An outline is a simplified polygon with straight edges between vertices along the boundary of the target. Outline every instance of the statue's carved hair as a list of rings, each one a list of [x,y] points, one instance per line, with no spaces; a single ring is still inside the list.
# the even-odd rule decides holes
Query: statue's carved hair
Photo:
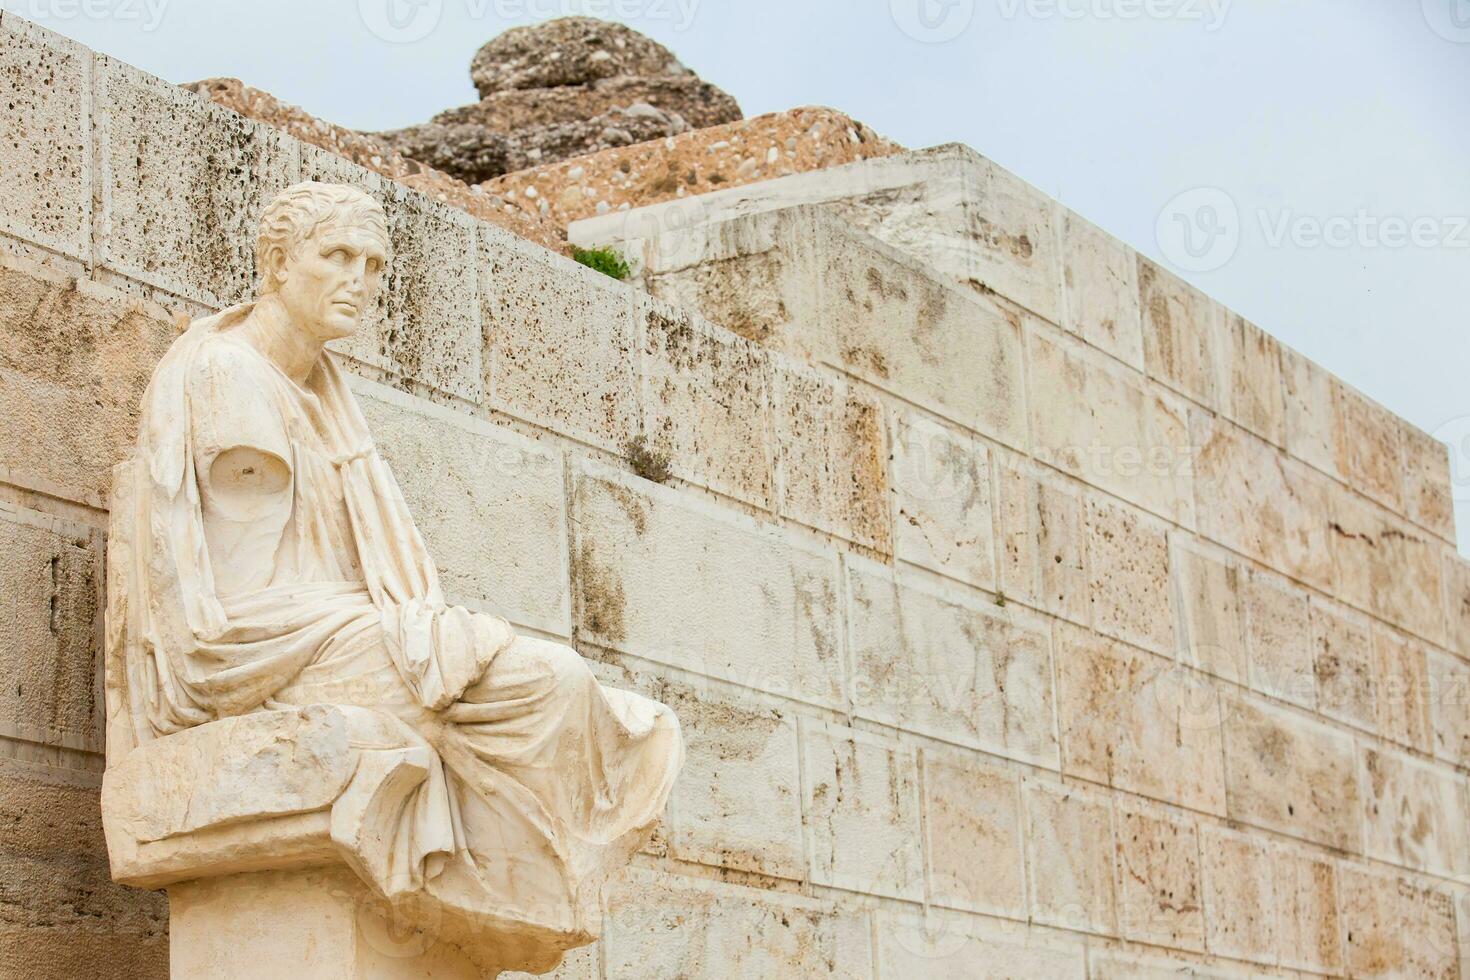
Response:
[[[282,247],[290,257],[325,224],[339,224],[363,226],[381,238],[386,253],[389,247],[386,217],[382,207],[371,197],[357,188],[345,185],[312,181],[306,181],[287,188],[268,205],[262,216],[256,248],[257,267],[262,271],[262,293],[271,293],[280,285],[266,270],[266,257],[272,247]]]

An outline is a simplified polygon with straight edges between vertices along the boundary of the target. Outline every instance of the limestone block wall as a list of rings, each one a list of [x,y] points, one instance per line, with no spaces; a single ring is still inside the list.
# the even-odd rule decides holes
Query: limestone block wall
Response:
[[[166,977],[167,898],[111,885],[96,814],[103,731],[97,681],[108,471],[132,441],[138,397],[179,322],[249,295],[254,217],[273,192],[304,176],[347,181],[371,191],[389,211],[394,258],[385,298],[342,356],[455,599],[577,646],[605,679],[667,700],[684,722],[690,758],[660,833],[607,898],[604,942],[567,959],[562,978],[803,977],[1456,977],[1470,905],[1469,577],[1451,545],[1447,461],[1432,441],[983,160],[953,148],[874,164],[892,176],[827,202],[775,187],[786,203],[720,222],[714,211],[647,241],[643,283],[624,285],[11,16],[0,13],[0,841],[0,976]]]

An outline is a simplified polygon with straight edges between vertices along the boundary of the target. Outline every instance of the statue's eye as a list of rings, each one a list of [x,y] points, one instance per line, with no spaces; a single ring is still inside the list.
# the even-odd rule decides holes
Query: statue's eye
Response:
[[[340,264],[344,264],[349,261],[350,255],[346,249],[342,248],[338,248],[333,250],[329,253],[328,258],[332,261]]]

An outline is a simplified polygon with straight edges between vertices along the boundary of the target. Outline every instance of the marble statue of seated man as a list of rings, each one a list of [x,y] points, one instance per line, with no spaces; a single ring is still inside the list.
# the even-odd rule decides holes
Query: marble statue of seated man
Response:
[[[428,748],[429,774],[401,793],[370,834],[357,832],[358,874],[388,898],[424,893],[455,910],[557,926],[566,947],[589,941],[599,883],[641,847],[664,808],[684,753],[677,720],[663,704],[600,686],[584,661],[568,647],[517,635],[503,619],[446,604],[433,561],[340,370],[323,345],[353,333],[374,301],[390,258],[385,214],[373,198],[349,186],[308,182],[283,191],[263,215],[258,242],[259,298],[192,324],[160,363],[145,397],[136,454],[117,497],[128,502],[112,520],[130,542],[109,568],[110,613],[126,604],[128,627],[109,622],[109,641],[125,632],[129,718],[137,742],[144,743],[230,719],[321,705],[372,709]]]

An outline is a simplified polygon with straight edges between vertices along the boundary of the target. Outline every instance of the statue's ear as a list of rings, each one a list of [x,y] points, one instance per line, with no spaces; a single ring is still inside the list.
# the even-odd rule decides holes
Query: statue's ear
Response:
[[[261,270],[262,281],[269,286],[277,285],[285,279],[289,256],[285,247],[279,244],[275,244],[268,247],[263,256],[264,266]]]

